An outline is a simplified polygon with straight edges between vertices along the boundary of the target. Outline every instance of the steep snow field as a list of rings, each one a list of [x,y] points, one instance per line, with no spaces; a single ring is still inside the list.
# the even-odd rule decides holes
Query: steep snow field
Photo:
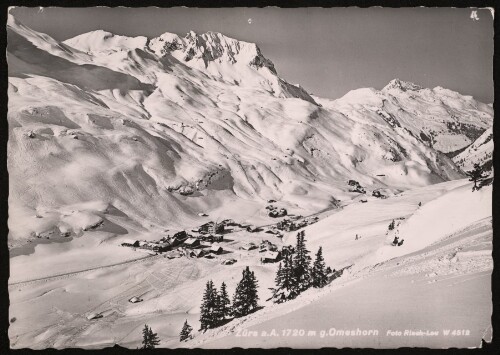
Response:
[[[414,126],[418,116],[437,111],[443,114],[431,121],[443,131],[451,118],[468,125],[474,113],[479,117],[470,124],[480,131],[493,121],[491,108],[466,97],[439,90],[421,92],[426,102],[410,105],[409,91],[386,88],[379,92],[371,89],[349,94],[338,100],[315,99],[279,78],[271,62],[263,57],[257,46],[213,33],[198,36],[191,32],[184,40],[170,34],[144,43],[144,38],[127,38],[100,31],[91,32],[61,43],[28,29],[11,17],[8,24],[9,44],[9,140],[10,206],[26,218],[40,209],[58,210],[66,205],[96,201],[112,205],[145,227],[150,223],[182,226],[196,223],[201,208],[218,208],[229,196],[263,203],[272,197],[312,212],[331,207],[333,199],[344,200],[354,198],[345,181],[355,179],[370,189],[386,188],[388,193],[456,178],[463,176],[450,160],[432,147],[432,141],[421,140]],[[59,224],[43,223],[43,228],[20,228],[24,220],[16,214],[10,220],[12,246],[21,245],[32,235],[52,230],[58,233]]]
[[[160,255],[129,263],[35,281],[10,285],[11,302],[10,315],[17,318],[8,331],[13,347],[44,348],[48,346],[65,347],[74,346],[95,347],[110,346],[116,343],[135,348],[141,339],[141,329],[146,322],[161,336],[163,346],[213,347],[254,346],[305,346],[304,339],[274,338],[243,339],[235,336],[236,329],[279,330],[289,327],[320,330],[332,327],[339,329],[354,327],[379,329],[381,337],[315,339],[309,346],[360,346],[395,347],[416,344],[432,346],[476,346],[489,325],[491,312],[490,277],[492,268],[491,249],[491,186],[473,193],[469,182],[459,180],[410,191],[385,200],[374,199],[365,204],[356,201],[340,210],[325,212],[320,222],[305,228],[308,248],[313,252],[322,244],[327,264],[338,269],[351,265],[344,275],[322,290],[310,290],[295,300],[278,306],[266,301],[269,297],[277,265],[260,263],[258,250],[242,251],[238,247],[249,241],[257,242],[267,235],[242,232],[227,234],[224,248],[232,254],[222,255],[213,260],[181,258],[167,259]],[[197,330],[202,291],[207,280],[212,279],[218,288],[223,280],[232,295],[245,265],[249,265],[259,279],[259,295],[264,309],[204,334],[197,334],[191,342],[180,344],[177,337],[185,318]],[[424,338],[386,337],[386,329],[440,329],[444,327],[471,330],[471,336],[448,338]],[[440,216],[433,208],[437,204],[451,212],[458,197],[463,206],[453,218],[464,221],[448,231],[439,228]],[[405,217],[398,227],[406,242],[400,247],[388,246],[387,227],[391,219]],[[109,244],[103,249],[111,255],[125,248]],[[239,261],[230,266],[220,265],[220,261],[233,256]],[[97,312],[103,314],[103,318],[89,321],[87,315]],[[134,305],[127,300],[136,295],[145,300]],[[290,234],[285,241],[293,244],[294,235]],[[34,262],[40,256],[36,253],[28,257]],[[17,256],[13,261],[13,269],[22,269],[16,262]],[[386,248],[392,248],[397,254],[388,255]],[[361,239],[354,240],[355,233],[361,235]],[[430,237],[423,231],[434,232]]]
[[[168,32],[156,38],[122,36],[98,30],[59,42],[47,35],[33,31],[9,16],[7,57],[9,66],[8,111],[9,230],[11,319],[9,335],[13,347],[101,347],[117,343],[134,348],[139,344],[140,329],[146,321],[162,337],[162,346],[178,346],[177,337],[185,317],[197,329],[201,289],[209,277],[219,285],[224,280],[232,293],[245,265],[252,265],[260,282],[261,301],[267,299],[277,265],[261,265],[259,252],[239,250],[245,242],[274,238],[277,244],[294,243],[295,233],[286,233],[282,241],[272,235],[234,230],[223,244],[228,253],[211,260],[183,258],[169,259],[118,246],[126,240],[155,240],[209,221],[229,218],[261,227],[275,222],[265,211],[268,200],[296,215],[317,215],[321,221],[305,229],[309,247],[313,252],[322,244],[327,263],[336,268],[351,266],[353,274],[395,257],[401,258],[491,215],[491,187],[472,194],[462,172],[477,160],[486,165],[492,153],[493,108],[469,97],[443,88],[428,89],[395,79],[381,90],[370,88],[355,90],[336,100],[315,97],[280,77],[273,63],[263,55],[256,44],[236,40],[219,33],[188,33],[184,38]],[[392,218],[399,222],[397,230],[406,243],[396,249],[388,245],[396,233],[385,233]],[[365,194],[352,191],[351,178],[367,189]],[[139,305],[127,302],[132,295],[145,298]],[[233,265],[221,265],[221,261],[234,256],[238,261]],[[102,313],[103,318],[87,320],[91,313]],[[268,303],[262,314],[278,311]],[[386,199],[371,196],[378,189]],[[204,340],[201,334],[193,344]]]
[[[475,163],[479,163],[485,171],[491,171],[493,167],[492,165],[493,145],[493,128],[489,128],[476,140],[464,150],[453,158],[453,161],[464,171],[472,171]]]
[[[471,192],[472,187],[468,184],[454,189],[428,202],[413,213],[409,219],[401,224],[401,230],[406,231],[405,240],[418,239],[418,246],[404,244],[400,247],[389,246],[381,231],[377,237],[378,243],[361,243],[363,239],[354,242],[360,246],[350,248],[353,257],[360,253],[359,248],[379,256],[378,260],[389,260],[361,269],[355,265],[324,289],[308,291],[297,299],[281,305],[267,305],[264,310],[216,330],[201,334],[185,346],[191,347],[222,348],[231,347],[282,347],[313,348],[328,347],[364,347],[387,348],[414,346],[437,348],[460,347],[478,347],[482,339],[491,340],[491,275],[492,269],[491,188],[476,194]],[[457,211],[452,217],[464,222],[447,231],[439,227],[447,220],[434,212],[435,205],[440,205],[446,211]],[[346,336],[335,335],[335,330],[358,330],[378,330],[378,334]],[[405,335],[404,331],[421,331],[438,332],[433,335]],[[455,198],[460,198],[461,210],[454,210]],[[306,228],[306,236],[313,238],[312,230],[319,226]],[[345,257],[349,252],[345,248],[338,256]],[[395,251],[390,257],[387,248]],[[387,210],[378,214],[388,216]],[[387,333],[400,330],[402,334]],[[300,329],[305,330],[305,335],[300,335]],[[269,336],[274,330],[278,335]],[[329,245],[338,245],[329,240]],[[262,331],[269,335],[262,337]],[[324,252],[331,257],[332,252]]]

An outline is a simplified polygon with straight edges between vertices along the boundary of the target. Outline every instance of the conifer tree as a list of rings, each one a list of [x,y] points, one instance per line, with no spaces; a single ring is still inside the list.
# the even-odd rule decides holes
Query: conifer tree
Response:
[[[395,222],[393,219],[392,221],[389,225],[388,229],[391,230],[393,230],[395,227]]]
[[[142,345],[143,343],[142,349],[153,349],[158,345],[159,345],[160,341],[157,335],[157,333],[153,333],[152,329],[146,324],[145,325],[142,332],[143,334],[143,338]]]
[[[218,290],[214,289],[214,307],[212,316],[213,318],[213,324],[212,328],[218,326],[222,323],[223,317],[221,303],[222,305],[220,294],[216,291]]]
[[[470,179],[468,180],[474,182],[474,187],[473,185],[472,191],[478,190],[482,187],[481,183],[483,179],[484,179],[489,175],[485,175],[481,167],[478,163],[474,163],[474,168],[472,171],[466,172],[466,174]]]
[[[293,259],[293,269],[294,281],[298,292],[301,292],[309,288],[310,284],[310,265],[311,259],[308,251],[305,245],[305,233],[306,232],[302,231],[297,234],[297,244],[295,249],[295,253]]]
[[[270,296],[274,303],[281,303],[296,297],[298,293],[292,267],[292,254],[286,254],[284,258],[283,267],[280,262],[278,269],[275,279],[275,287],[270,289],[274,295]]]
[[[322,247],[320,246],[316,255],[316,258],[313,265],[312,272],[312,286],[316,288],[321,288],[325,286],[327,282],[327,274],[323,257],[322,252]]]
[[[258,298],[257,289],[258,283],[256,279],[253,271],[250,271],[248,266],[242,271],[242,277],[241,281],[237,285],[233,299],[233,303],[232,312],[235,317],[239,317],[247,315],[258,307]]]
[[[217,321],[216,317],[217,315],[217,291],[214,286],[211,280],[207,282],[205,291],[203,296],[200,314],[200,325],[201,330],[204,330],[216,327]]]
[[[285,301],[283,295],[283,270],[281,262],[280,262],[278,266],[278,269],[275,278],[275,287],[269,289],[272,291],[272,295],[270,299],[268,299],[268,301],[272,299],[274,303],[280,303]]]
[[[226,283],[222,282],[219,294],[218,295],[218,306],[219,308],[218,313],[220,317],[220,320],[223,321],[231,315],[231,308],[229,296],[227,290]]]
[[[282,263],[280,262],[278,266],[278,269],[275,278],[275,285],[278,287],[282,286],[284,277],[284,272],[282,267]],[[286,259],[286,256],[285,257]]]
[[[188,323],[186,318],[186,320],[180,333],[180,342],[185,341],[193,338],[191,333],[193,329]]]

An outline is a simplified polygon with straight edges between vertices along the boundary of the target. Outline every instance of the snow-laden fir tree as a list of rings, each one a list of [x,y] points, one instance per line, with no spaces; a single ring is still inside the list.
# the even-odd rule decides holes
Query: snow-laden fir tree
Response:
[[[292,267],[292,253],[288,253],[284,256],[283,265],[280,262],[277,273],[275,279],[275,287],[271,288],[272,294],[271,298],[274,303],[282,303],[294,298],[298,295],[297,289],[296,285],[297,283],[295,279]]]
[[[322,247],[320,246],[316,255],[315,261],[314,261],[311,274],[312,278],[312,286],[316,288],[321,288],[325,286],[327,282],[327,273],[322,253]]]
[[[474,183],[474,187],[473,185],[472,191],[479,190],[482,186],[482,182],[488,175],[484,173],[482,168],[481,167],[478,163],[475,163],[472,171],[466,172],[466,175],[469,176],[469,181],[475,182]]]
[[[152,329],[146,324],[145,325],[142,332],[143,333],[143,337],[142,344],[143,344],[142,349],[153,349],[158,345],[160,344],[160,341],[157,335],[157,333],[153,333]]]
[[[389,230],[393,230],[395,227],[395,222],[393,219],[392,222],[389,224],[388,229]]]
[[[235,293],[233,297],[233,301],[232,312],[235,317],[241,317],[246,315],[255,310],[258,306],[258,296],[257,289],[258,283],[252,270],[251,272],[248,266],[243,270],[241,281],[238,284],[236,288]]]
[[[186,320],[180,333],[180,341],[186,341],[190,339],[192,339],[192,332],[193,328],[188,324],[187,319]]]
[[[217,324],[217,291],[213,284],[211,280],[207,282],[205,290],[203,297],[202,302],[200,313],[200,329],[203,330],[214,328]]]
[[[217,302],[217,311],[218,319],[219,323],[221,323],[231,315],[231,306],[229,297],[226,285],[223,281],[221,285],[220,292],[218,293]]]
[[[307,249],[305,245],[305,233],[306,232],[302,231],[297,234],[297,242],[293,259],[293,272],[298,292],[301,292],[305,290],[310,287],[311,278],[310,275],[310,266],[311,258]]]

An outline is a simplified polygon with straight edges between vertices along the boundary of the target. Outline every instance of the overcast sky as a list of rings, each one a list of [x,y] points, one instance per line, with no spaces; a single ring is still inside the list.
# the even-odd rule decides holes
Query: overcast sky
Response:
[[[41,11],[37,8],[16,8],[10,11],[18,20],[35,30],[46,33],[58,40],[63,40],[85,32],[101,29],[122,35],[155,37],[165,32],[172,32],[183,36],[190,30],[197,32],[216,31],[237,39],[257,43],[265,57],[273,61],[280,76],[292,83],[299,83],[307,90],[319,96],[331,98],[340,97],[350,90],[363,87],[381,88],[395,77],[427,87],[441,86],[473,96],[479,100],[488,103],[493,102],[493,19],[489,10],[477,10],[477,19],[471,18],[471,9],[419,8],[391,9],[377,8],[362,9],[358,8],[306,8],[296,9],[262,8],[201,9],[191,8],[100,8],[46,8]]]

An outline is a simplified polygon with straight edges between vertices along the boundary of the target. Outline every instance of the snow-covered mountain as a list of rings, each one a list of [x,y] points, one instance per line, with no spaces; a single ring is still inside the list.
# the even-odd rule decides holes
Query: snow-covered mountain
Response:
[[[9,334],[12,348],[138,346],[144,323],[160,334],[162,347],[233,346],[287,346],[305,338],[232,338],[233,330],[253,326],[260,330],[290,326],[307,329],[336,327],[354,329],[361,313],[370,322],[362,327],[401,329],[426,326],[471,328],[471,337],[436,337],[432,346],[472,346],[488,328],[491,269],[491,186],[474,191],[462,172],[478,160],[487,167],[492,153],[493,107],[441,87],[430,89],[396,79],[380,90],[369,88],[354,90],[335,100],[311,96],[299,85],[289,84],[256,45],[215,33],[177,35],[168,32],[156,38],[121,36],[97,30],[61,42],[32,30],[8,16],[8,140],[10,285]],[[274,241],[278,248],[294,243],[296,232],[284,232],[280,238],[274,237],[279,219],[270,217],[266,209],[272,203],[306,224],[307,245],[311,253],[322,246],[326,265],[346,273],[322,289],[310,289],[295,300],[276,306],[269,299],[278,263],[262,264],[260,249],[246,250],[244,244]],[[179,329],[186,320],[198,330],[202,290],[210,279],[218,286],[224,281],[232,293],[244,266],[250,266],[258,279],[261,310],[204,333],[195,331],[195,339],[186,343],[178,342]],[[210,220],[217,221],[234,218],[221,243],[224,253],[208,258],[191,257],[178,249],[157,256],[152,249],[124,247],[123,242],[157,241],[180,230],[189,232]],[[410,337],[366,337],[354,344],[351,338],[317,337],[313,346],[426,346]],[[396,234],[407,240],[398,248],[390,244]],[[390,221],[397,226],[388,232]]]
[[[413,83],[402,81],[398,79],[394,79],[380,91],[373,89],[361,89],[352,91],[337,101],[337,107],[353,106],[356,110],[374,111],[391,124],[405,128],[415,136],[428,145],[443,153],[450,153],[464,148],[469,145],[483,133],[488,128],[492,126],[493,112],[492,107],[475,100],[470,96],[465,96],[453,91],[439,87],[433,89],[423,88]]]
[[[493,128],[488,128],[483,134],[464,150],[457,155],[453,157],[453,161],[464,171],[472,171],[475,163],[480,164],[485,171],[491,171],[493,167],[492,163],[493,153]]]
[[[462,177],[461,173],[442,152],[463,148],[492,124],[492,108],[468,97],[440,88],[424,89],[396,80],[380,91],[373,89],[354,90],[338,100],[312,98],[299,86],[291,85],[278,76],[272,62],[264,57],[257,46],[211,32],[200,35],[191,32],[184,38],[168,33],[153,39],[119,36],[103,31],[93,31],[59,43],[46,35],[30,30],[10,17],[8,25],[9,99],[9,170],[11,178],[10,207],[24,211],[21,215],[34,215],[37,208],[56,207],[91,200],[99,200],[118,204],[135,218],[156,221],[191,219],[208,204],[222,204],[227,197],[262,201],[273,198],[314,210],[326,207],[333,201],[353,198],[346,181],[353,178],[371,189],[384,188],[389,192]],[[16,213],[11,213],[11,232],[16,236]]]

